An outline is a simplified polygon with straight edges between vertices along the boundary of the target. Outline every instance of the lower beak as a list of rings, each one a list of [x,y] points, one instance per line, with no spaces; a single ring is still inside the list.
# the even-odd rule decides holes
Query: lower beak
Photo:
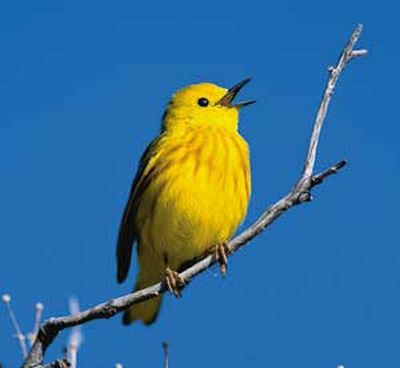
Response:
[[[234,107],[239,109],[239,108],[250,105],[256,102],[255,100],[249,100],[241,102],[234,104],[232,104],[232,102],[235,97],[244,86],[251,81],[251,78],[247,78],[242,81],[238,83],[228,90],[226,94],[215,104],[227,107]]]

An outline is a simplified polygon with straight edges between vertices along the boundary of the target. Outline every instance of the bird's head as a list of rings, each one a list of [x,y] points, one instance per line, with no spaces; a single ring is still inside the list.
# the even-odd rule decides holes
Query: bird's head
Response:
[[[239,112],[242,107],[249,105],[255,102],[254,100],[245,101],[233,104],[233,100],[237,94],[251,79],[248,78],[229,89],[223,88],[211,83],[202,83],[191,85],[182,89],[175,93],[168,105],[163,118],[163,130],[185,129],[199,127],[216,127],[229,130],[237,131]]]

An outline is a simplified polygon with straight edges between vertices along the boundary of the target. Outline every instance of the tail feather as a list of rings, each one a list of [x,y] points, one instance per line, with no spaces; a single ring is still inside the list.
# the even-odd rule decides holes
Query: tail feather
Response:
[[[137,320],[141,320],[144,324],[149,325],[155,322],[159,312],[162,300],[162,296],[158,296],[156,297],[131,306],[128,310],[126,310],[123,316],[123,324],[128,325],[132,323]]]
[[[158,296],[133,305],[124,312],[123,319],[123,324],[128,325],[132,323],[137,320],[141,320],[144,324],[149,325],[153,323],[156,319],[158,315],[161,305],[162,300],[162,296],[160,295]],[[139,273],[137,283],[135,287],[134,291],[137,291],[156,283],[161,280],[159,269],[154,263],[152,267],[146,268],[142,268]]]

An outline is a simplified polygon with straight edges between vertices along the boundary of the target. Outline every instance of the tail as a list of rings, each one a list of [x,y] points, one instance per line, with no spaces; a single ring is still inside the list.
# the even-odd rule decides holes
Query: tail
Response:
[[[123,318],[123,324],[128,325],[132,323],[137,320],[141,320],[144,324],[149,325],[156,321],[161,305],[162,299],[161,295],[151,299],[135,304],[125,311]],[[142,269],[139,274],[137,283],[134,290],[135,291],[142,289],[160,281],[159,274],[157,271],[157,276],[145,273]]]

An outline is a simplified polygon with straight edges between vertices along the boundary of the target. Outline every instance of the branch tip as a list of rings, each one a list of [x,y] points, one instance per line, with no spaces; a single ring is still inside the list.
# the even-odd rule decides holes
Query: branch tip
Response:
[[[10,303],[11,299],[11,298],[10,294],[3,294],[2,297],[2,301],[5,305],[6,304]]]
[[[341,160],[327,169],[320,173],[315,175],[311,177],[311,183],[312,187],[320,184],[328,177],[336,173],[348,164],[346,160]]]
[[[169,346],[168,342],[163,342],[162,345],[164,352],[164,368],[169,368]]]
[[[361,49],[357,50],[353,50],[350,54],[350,56],[351,58],[360,57],[366,56],[368,54],[368,50],[364,49]]]

